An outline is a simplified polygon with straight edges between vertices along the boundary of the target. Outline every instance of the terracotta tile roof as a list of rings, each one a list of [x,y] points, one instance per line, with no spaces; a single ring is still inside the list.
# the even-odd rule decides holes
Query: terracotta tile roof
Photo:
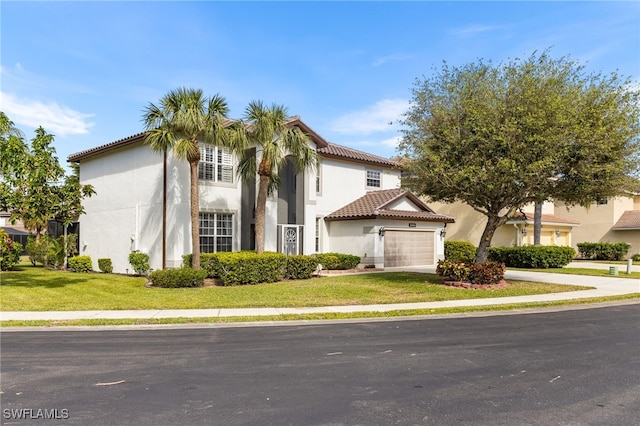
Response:
[[[624,212],[621,216],[617,222],[612,228],[612,230],[636,230],[640,229],[640,210],[630,210]]]
[[[143,142],[146,132],[142,132],[134,135],[76,153],[69,155],[66,161],[73,162],[78,162],[84,159],[101,153],[120,148],[133,144]],[[325,140],[309,127],[301,120],[299,116],[292,116],[287,119],[287,124],[291,126],[297,126],[313,140],[320,149],[327,146],[328,142]],[[224,119],[224,125],[226,126],[238,120],[228,119]]]
[[[545,224],[573,225],[574,226],[580,225],[580,222],[575,220],[559,216],[547,214],[542,214],[542,223]],[[508,222],[511,223],[520,221],[524,221],[532,223],[534,222],[534,213],[525,212],[523,217],[521,213],[519,213],[512,217]]]
[[[334,158],[347,160],[367,163],[392,168],[399,167],[399,163],[393,160],[364,152],[332,143],[327,143],[329,144],[327,146],[317,150],[321,157]]]
[[[325,221],[366,219],[377,218],[400,219],[409,219],[419,221],[426,221],[452,223],[456,220],[450,216],[437,214],[412,193],[403,189],[392,189],[386,190],[372,191],[349,204],[330,214],[325,217]],[[392,204],[402,198],[407,198],[422,210],[420,211],[399,210],[387,208]]]
[[[67,159],[68,162],[78,162],[84,159],[101,153],[106,152],[127,146],[133,144],[142,142],[147,132],[142,132],[137,134],[102,145],[82,151],[69,155]]]

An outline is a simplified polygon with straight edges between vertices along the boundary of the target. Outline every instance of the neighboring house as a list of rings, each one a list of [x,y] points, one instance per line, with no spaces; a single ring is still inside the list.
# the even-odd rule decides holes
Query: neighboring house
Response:
[[[17,220],[14,224],[11,223],[10,218],[11,214],[8,212],[0,212],[0,229],[6,232],[11,240],[21,243],[24,249],[28,240],[28,238],[31,234],[24,226],[21,220]]]
[[[443,214],[455,216],[456,220],[455,224],[447,228],[447,240],[463,240],[471,242],[478,246],[487,222],[486,216],[478,212],[468,205],[462,202],[450,203],[443,203],[429,202],[430,206]],[[532,245],[534,241],[533,230],[534,223],[533,204],[524,208],[496,230],[492,240],[492,246],[513,246]],[[580,222],[569,217],[556,214],[553,204],[544,202],[542,212],[541,245],[551,245],[572,246],[575,240],[573,236],[576,228],[581,226]]]
[[[568,207],[562,203],[544,203],[543,208],[541,238],[541,245],[554,245],[573,246],[577,251],[577,244],[583,242],[625,242],[631,245],[629,256],[640,252],[640,192],[636,192],[595,203],[586,208],[578,206]],[[450,204],[430,202],[429,205],[440,213],[456,216],[456,223],[447,228],[447,240],[467,240],[478,246],[487,218],[464,203],[454,203]],[[516,246],[533,244],[533,204],[522,209],[525,215],[519,213],[497,230],[492,241],[492,246]]]
[[[640,190],[626,194],[628,195],[610,198],[593,204],[586,208],[578,206],[574,207],[568,207],[563,204],[556,205],[556,212],[580,221],[582,225],[573,232],[574,248],[576,243],[585,242],[625,242],[631,245],[629,256],[640,252]]]
[[[407,263],[407,257],[412,265],[434,265],[444,254],[443,239],[439,234],[447,223],[453,223],[453,217],[436,214],[411,193],[400,189],[400,171],[394,161],[327,142],[297,117],[292,117],[287,124],[298,127],[308,135],[310,145],[317,150],[319,160],[316,169],[297,174],[289,163],[280,172],[282,182],[278,192],[267,199],[264,250],[293,254],[310,254],[324,252],[340,252],[361,256],[363,265],[387,266]],[[191,251],[188,163],[175,158],[171,152],[163,155],[154,152],[144,142],[144,132],[111,143],[70,155],[68,161],[79,163],[81,183],[93,185],[97,194],[82,201],[86,212],[81,218],[80,252],[92,257],[95,267],[99,258],[111,258],[116,272],[129,271],[128,254],[136,249],[149,254],[152,269],[173,268],[182,265],[182,256]],[[256,246],[254,237],[256,186],[239,182],[235,172],[237,160],[228,150],[211,145],[201,144],[200,185],[200,243],[202,252],[250,250]],[[397,245],[398,240],[404,240],[409,234],[419,245],[427,245],[421,256],[409,245]],[[339,213],[351,205],[358,212],[354,217]],[[369,202],[375,204],[374,209],[365,208]]]

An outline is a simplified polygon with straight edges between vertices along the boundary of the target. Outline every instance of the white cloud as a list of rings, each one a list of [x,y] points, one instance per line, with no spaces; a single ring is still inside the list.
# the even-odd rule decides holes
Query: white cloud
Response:
[[[379,132],[387,132],[393,130],[390,124],[401,118],[402,114],[407,111],[409,104],[408,100],[398,99],[384,99],[370,106],[364,110],[352,112],[340,117],[331,124],[331,130],[343,134],[360,134],[364,135]]]
[[[394,54],[396,55],[379,56],[375,58],[372,64],[372,66],[377,67],[386,63],[386,62],[393,61],[399,61],[406,60],[412,58],[413,55],[405,54]]]
[[[450,32],[454,35],[461,37],[473,37],[478,35],[478,34],[501,29],[505,28],[505,26],[476,25],[472,25],[467,27],[454,29]]]
[[[85,114],[60,105],[54,102],[45,103],[37,100],[21,99],[11,94],[4,92],[0,92],[0,108],[14,123],[36,128],[41,126],[55,135],[65,136],[76,134],[86,134],[94,124],[86,120],[94,115],[92,114]]]

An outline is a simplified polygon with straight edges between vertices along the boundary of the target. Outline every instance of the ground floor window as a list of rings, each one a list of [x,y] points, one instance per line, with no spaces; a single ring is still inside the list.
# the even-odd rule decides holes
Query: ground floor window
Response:
[[[315,226],[315,252],[318,253],[320,252],[320,234],[321,218],[317,216]]]
[[[201,253],[230,252],[233,248],[233,215],[229,213],[200,213],[199,217],[200,239],[200,249]]]

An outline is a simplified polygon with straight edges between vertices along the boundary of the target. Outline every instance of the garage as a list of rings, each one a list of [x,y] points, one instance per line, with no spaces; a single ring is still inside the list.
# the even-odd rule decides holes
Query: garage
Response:
[[[387,229],[384,238],[384,267],[412,266],[435,265],[434,246],[434,232],[430,230],[429,231],[407,230],[397,230]]]

